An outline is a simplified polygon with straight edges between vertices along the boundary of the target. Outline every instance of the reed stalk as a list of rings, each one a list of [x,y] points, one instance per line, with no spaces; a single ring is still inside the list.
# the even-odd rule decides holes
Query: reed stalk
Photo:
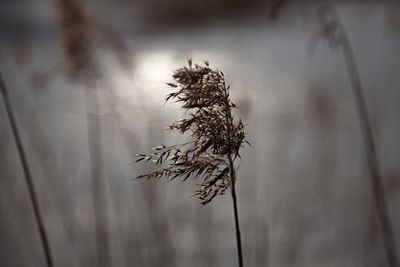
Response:
[[[176,91],[167,95],[166,101],[173,100],[182,103],[182,107],[188,116],[175,122],[168,127],[169,130],[175,130],[183,134],[190,132],[194,140],[185,143],[169,146],[161,145],[154,148],[152,154],[139,154],[136,161],[153,162],[156,166],[156,170],[150,173],[139,175],[136,179],[155,180],[166,177],[169,181],[181,177],[184,181],[191,177],[196,180],[201,180],[195,194],[201,201],[201,205],[206,205],[213,200],[216,196],[223,195],[230,186],[233,205],[237,250],[239,267],[243,267],[243,258],[236,191],[235,187],[237,179],[234,163],[236,158],[240,157],[240,149],[244,143],[248,143],[245,139],[244,125],[241,120],[234,122],[231,110],[237,106],[229,98],[229,86],[226,86],[223,72],[211,69],[206,61],[204,66],[193,64],[189,58],[188,66],[177,69],[173,75],[174,82],[166,83]]]
[[[361,129],[364,144],[366,151],[367,164],[370,180],[372,187],[373,197],[384,244],[384,248],[389,267],[399,267],[399,262],[393,228],[389,213],[383,179],[380,173],[380,169],[375,140],[374,139],[372,125],[367,106],[365,95],[360,76],[359,71],[351,44],[344,26],[335,8],[331,5],[327,5],[322,7],[319,14],[320,24],[320,28],[317,34],[317,38],[321,37],[329,42],[333,47],[341,49],[344,59],[353,92],[354,100]]]
[[[39,206],[39,202],[36,194],[35,187],[31,171],[29,165],[27,157],[21,137],[19,131],[16,118],[13,111],[12,104],[9,98],[7,89],[0,74],[0,91],[2,95],[3,100],[9,122],[17,149],[18,153],[21,163],[25,179],[27,184],[29,195],[30,200],[32,204],[33,211],[35,220],[38,228],[39,237],[44,250],[46,266],[49,267],[53,267],[53,261],[50,247],[49,242],[44,223],[44,220]]]

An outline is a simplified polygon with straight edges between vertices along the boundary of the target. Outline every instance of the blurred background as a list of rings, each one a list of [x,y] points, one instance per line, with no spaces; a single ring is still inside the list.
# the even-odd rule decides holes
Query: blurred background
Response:
[[[253,146],[243,148],[237,187],[245,266],[298,267],[325,266],[362,267],[388,266],[382,234],[375,206],[363,135],[342,51],[322,41],[315,46],[309,43],[319,26],[318,11],[324,1],[244,0],[211,0],[195,1],[173,0],[28,0],[0,0],[0,74],[7,91],[9,108],[3,98],[0,102],[0,266],[46,266],[46,256],[37,221],[39,214],[54,266],[208,266],[233,266],[237,264],[232,202],[230,195],[219,197],[203,208],[193,195],[197,185],[193,181],[153,182],[131,181],[138,175],[151,170],[151,166],[131,164],[137,153],[148,153],[154,145],[179,143],[180,135],[164,131],[166,126],[183,115],[178,104],[164,104],[164,96],[171,91],[166,85],[175,69],[186,64],[187,58],[193,58],[194,62],[210,61],[210,65],[223,71],[231,88],[231,99],[238,104],[237,114],[246,122],[248,139]],[[340,16],[354,50],[371,119],[390,220],[393,226],[393,236],[400,248],[400,75],[400,4],[396,1],[332,1]],[[13,129],[8,118],[12,109],[27,166],[24,170]],[[30,172],[31,187],[27,182],[26,169]]]

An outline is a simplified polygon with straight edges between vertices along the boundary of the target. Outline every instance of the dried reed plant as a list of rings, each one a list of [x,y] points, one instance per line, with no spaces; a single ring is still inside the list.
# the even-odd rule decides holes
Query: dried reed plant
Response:
[[[90,45],[90,41],[92,33],[92,25],[91,18],[87,11],[83,8],[82,4],[75,0],[56,0],[56,10],[58,14],[60,26],[60,32],[61,46],[67,60],[67,65],[71,78],[75,78],[75,75],[80,75],[84,72],[86,72],[94,67]]]
[[[352,47],[344,26],[335,8],[330,4],[326,4],[320,8],[318,15],[319,23],[319,28],[311,40],[311,48],[315,48],[315,46],[319,40],[325,40],[332,48],[341,49],[344,58],[353,92],[355,105],[357,110],[366,151],[367,164],[372,187],[373,195],[383,239],[385,251],[389,267],[396,267],[400,266],[399,260],[397,254],[396,242],[389,213],[387,200],[382,177],[380,173],[380,168],[378,159],[376,146],[373,134],[372,123],[369,114],[364,91]]]
[[[99,36],[107,36],[99,41],[108,42],[117,53],[118,60],[125,69],[131,68],[131,58],[126,54],[130,51],[127,46],[114,30],[109,27],[103,27],[100,22],[94,20],[82,2],[75,0],[56,0],[56,12],[59,16],[61,49],[65,57],[65,63],[62,67],[66,68],[70,81],[81,83],[85,86],[85,102],[86,108],[90,169],[93,203],[94,225],[96,237],[96,249],[98,266],[111,266],[111,243],[109,233],[109,221],[107,207],[107,198],[103,162],[103,149],[102,138],[103,132],[101,128],[102,120],[98,113],[99,108],[98,97],[103,94],[109,107],[118,131],[126,144],[128,144],[127,140],[132,140],[132,136],[123,130],[115,108],[115,104],[112,100],[115,96],[107,79],[103,78],[101,66],[97,62],[92,44],[94,39],[98,40]],[[149,220],[153,231],[156,235],[160,233],[164,235],[159,238],[159,247],[165,254],[166,248],[173,251],[170,245],[171,237],[162,230],[166,227],[165,223],[155,220]],[[149,210],[156,210],[158,203],[152,199],[157,198],[157,192],[152,189],[148,196]],[[164,255],[159,260],[166,262]],[[169,255],[168,260],[172,260],[173,256]],[[128,252],[127,257],[133,257]],[[136,262],[138,256],[134,256]],[[161,265],[156,262],[156,266]]]
[[[201,181],[195,194],[201,201],[202,206],[208,203],[217,196],[222,195],[230,188],[233,202],[239,266],[243,267],[241,241],[235,185],[237,178],[234,162],[240,155],[240,149],[244,143],[248,143],[245,138],[244,125],[241,120],[235,122],[232,115],[232,108],[237,107],[229,98],[229,86],[226,86],[223,72],[211,69],[208,62],[204,62],[204,66],[193,64],[191,59],[188,59],[188,66],[177,69],[173,75],[174,81],[166,84],[176,90],[166,96],[166,101],[173,100],[182,103],[182,108],[186,110],[187,117],[179,120],[168,126],[168,130],[175,130],[183,134],[189,133],[193,136],[193,140],[182,144],[167,146],[163,144],[154,148],[151,154],[138,154],[137,162],[141,161],[152,162],[158,167],[153,172],[137,176],[137,179],[156,180],[162,177],[173,180],[181,176],[184,181],[191,177]]]
[[[70,80],[78,82],[84,86],[85,92],[86,119],[87,127],[87,139],[89,152],[90,174],[93,208],[94,224],[96,239],[96,248],[97,266],[111,266],[111,255],[109,231],[109,221],[107,211],[107,202],[106,185],[104,175],[103,156],[102,137],[101,120],[98,114],[99,109],[97,84],[97,73],[96,66],[91,45],[93,28],[91,16],[80,1],[76,0],[56,0],[56,10],[59,16],[61,43],[61,47],[63,51]]]
[[[29,162],[24,144],[18,127],[17,118],[14,112],[7,88],[0,74],[0,93],[3,99],[7,117],[15,143],[17,150],[19,158],[21,162],[23,173],[27,184],[29,197],[32,205],[34,218],[36,222],[38,230],[40,241],[44,251],[45,263],[47,267],[53,267],[54,265],[53,257],[48,235],[47,233],[43,216],[43,212],[40,206],[31,169],[30,168]]]

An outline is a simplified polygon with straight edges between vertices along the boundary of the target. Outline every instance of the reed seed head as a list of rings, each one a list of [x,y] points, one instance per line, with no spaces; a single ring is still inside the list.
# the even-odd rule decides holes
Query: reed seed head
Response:
[[[169,181],[182,176],[184,181],[191,177],[202,180],[195,194],[201,199],[203,205],[209,203],[215,196],[224,194],[234,181],[230,175],[233,164],[229,163],[240,156],[240,149],[245,141],[244,124],[240,121],[234,123],[231,110],[236,106],[229,98],[229,87],[225,83],[224,73],[211,68],[206,60],[203,65],[193,64],[190,58],[187,66],[177,69],[173,74],[173,82],[166,84],[175,91],[166,96],[166,101],[174,100],[182,104],[182,108],[186,110],[187,116],[169,125],[168,129],[178,131],[183,134],[190,132],[194,139],[187,143],[169,146],[161,145],[154,148],[152,154],[139,154],[136,162],[143,161],[151,161],[160,168],[150,173],[140,175],[136,178],[148,180],[161,178],[165,176]]]
[[[60,21],[61,35],[61,44],[67,60],[69,70],[72,77],[75,75],[92,67],[91,65],[92,61],[92,56],[90,50],[90,36],[92,31],[91,24],[91,20],[89,15],[82,5],[76,0],[57,0],[56,5]]]

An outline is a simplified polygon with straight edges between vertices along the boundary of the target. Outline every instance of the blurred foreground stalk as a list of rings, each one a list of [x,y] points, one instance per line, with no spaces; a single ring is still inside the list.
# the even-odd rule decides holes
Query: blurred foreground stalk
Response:
[[[17,121],[13,111],[11,102],[9,98],[7,89],[0,74],[0,89],[4,103],[5,108],[12,132],[17,148],[18,153],[28,188],[29,196],[33,209],[35,219],[37,224],[40,240],[42,244],[45,256],[46,266],[49,267],[54,267],[48,238],[46,232],[37,197],[34,184],[33,179],[29,166],[26,154],[17,125]]]
[[[93,210],[96,240],[96,245],[97,266],[102,266],[107,267],[111,266],[111,260],[108,227],[107,203],[106,184],[104,175],[101,122],[99,112],[98,93],[98,88],[96,88],[96,70],[90,44],[92,32],[91,17],[78,0],[55,0],[60,22],[61,38],[61,46],[65,55],[69,74],[71,80],[81,83],[85,92],[85,99],[87,130],[87,138],[89,151],[91,190],[92,190]]]
[[[396,244],[392,225],[389,214],[387,201],[382,178],[380,173],[380,169],[377,155],[376,146],[373,135],[372,124],[368,111],[364,92],[354,54],[349,38],[337,12],[332,5],[328,5],[321,8],[319,15],[320,23],[320,28],[317,34],[317,38],[321,37],[329,42],[333,47],[341,49],[343,54],[354,95],[354,99],[362,131],[363,139],[366,150],[367,163],[371,181],[374,199],[382,232],[385,251],[389,267],[399,267]]]

